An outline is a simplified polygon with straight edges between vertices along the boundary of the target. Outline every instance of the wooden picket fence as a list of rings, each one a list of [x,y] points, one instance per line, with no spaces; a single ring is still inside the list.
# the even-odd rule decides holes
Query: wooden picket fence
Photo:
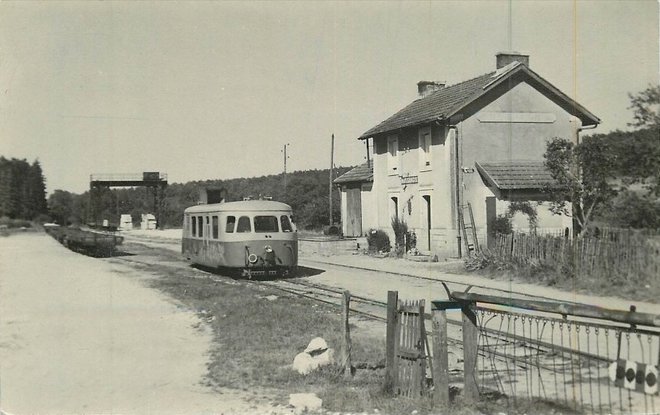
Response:
[[[660,236],[657,232],[610,229],[599,229],[583,237],[576,239],[559,236],[516,233],[498,235],[494,246],[490,248],[491,253],[502,259],[525,264],[533,263],[557,268],[568,267],[575,270],[578,275],[597,275],[605,277],[613,277],[630,282],[643,280],[660,275]]]
[[[395,394],[412,398],[419,397],[426,393],[426,375],[427,359],[430,359],[429,352],[429,346],[424,323],[425,300],[407,301],[399,301],[397,292],[388,292],[388,327],[386,339],[387,350],[386,381],[386,388]]]

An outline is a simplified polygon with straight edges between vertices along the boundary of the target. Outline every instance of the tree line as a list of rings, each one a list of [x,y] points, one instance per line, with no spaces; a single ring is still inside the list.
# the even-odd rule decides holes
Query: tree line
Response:
[[[223,189],[227,201],[234,201],[246,199],[271,198],[291,205],[298,227],[302,229],[320,229],[329,224],[329,169],[295,171],[286,175],[282,174],[247,178],[220,179],[171,184],[166,187],[160,201],[160,225],[165,228],[182,227],[183,209],[197,204],[200,199],[200,192],[204,189]],[[50,215],[57,224],[86,224],[94,221],[94,209],[100,219],[108,219],[110,224],[117,225],[120,214],[130,214],[135,223],[139,221],[141,213],[155,213],[155,199],[151,189],[143,188],[114,189],[101,188],[85,192],[80,195],[61,190],[55,190],[51,195],[48,202]],[[339,191],[333,187],[332,197],[333,223],[338,223],[341,217]],[[339,167],[332,170],[334,179],[353,167]],[[94,200],[95,206],[91,205]]]
[[[39,220],[48,213],[46,197],[46,186],[40,162],[36,160],[30,164],[24,159],[10,159],[0,156],[0,217],[4,223],[13,220]]]

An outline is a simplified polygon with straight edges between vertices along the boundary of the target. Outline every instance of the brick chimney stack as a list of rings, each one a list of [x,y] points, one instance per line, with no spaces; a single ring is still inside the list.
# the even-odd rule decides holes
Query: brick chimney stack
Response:
[[[418,89],[418,93],[420,98],[426,97],[432,93],[445,87],[445,82],[425,81],[421,81],[417,83]]]
[[[529,67],[529,55],[527,55],[516,52],[510,51],[512,52],[501,52],[496,54],[496,70],[506,66],[515,61],[523,64]]]

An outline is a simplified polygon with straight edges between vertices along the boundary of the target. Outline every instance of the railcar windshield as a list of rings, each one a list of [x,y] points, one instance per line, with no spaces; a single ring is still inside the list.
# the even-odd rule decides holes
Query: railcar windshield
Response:
[[[241,216],[238,221],[237,228],[236,232],[240,233],[244,233],[251,232],[251,227],[250,218],[247,216]]]
[[[254,216],[254,222],[255,232],[279,232],[278,221],[277,216]]]

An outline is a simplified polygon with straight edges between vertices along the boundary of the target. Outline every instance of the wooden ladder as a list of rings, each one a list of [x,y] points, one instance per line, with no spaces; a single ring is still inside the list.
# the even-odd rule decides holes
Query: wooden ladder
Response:
[[[460,219],[460,225],[462,230],[463,238],[464,243],[466,248],[466,253],[469,255],[480,250],[478,241],[477,236],[471,204],[467,202],[467,204],[461,206]],[[466,219],[469,221],[466,224]]]

